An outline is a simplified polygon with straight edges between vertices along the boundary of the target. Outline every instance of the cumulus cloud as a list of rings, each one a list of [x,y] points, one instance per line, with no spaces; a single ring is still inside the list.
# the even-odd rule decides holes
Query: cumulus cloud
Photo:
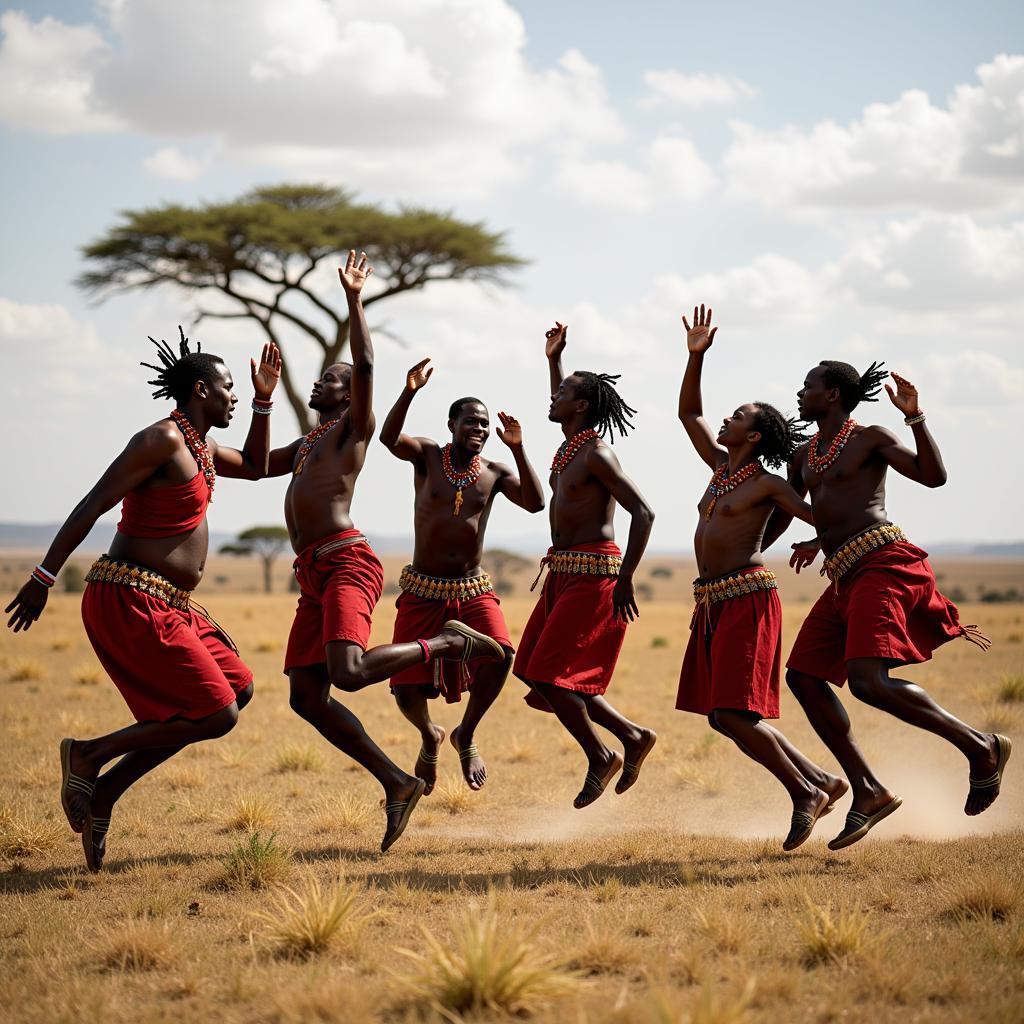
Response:
[[[986,408],[996,405],[1000,406],[1024,403],[1024,368],[1011,365],[994,353],[970,349],[966,351],[929,356],[925,364],[927,376],[936,388],[936,396],[953,405]]]
[[[403,183],[406,194],[457,196],[487,194],[497,184],[526,174],[529,148],[615,142],[624,135],[620,119],[609,102],[601,71],[576,50],[569,50],[552,66],[537,69],[525,58],[525,28],[521,17],[505,0],[381,0],[370,9],[354,0],[297,0],[285,6],[270,0],[210,4],[204,0],[106,2],[99,7],[105,23],[72,28],[50,17],[34,23],[23,14],[5,15],[0,77],[15,95],[37,90],[45,67],[65,101],[48,121],[36,112],[20,113],[5,99],[0,115],[9,122],[54,131],[89,131],[117,125],[170,139],[203,136],[214,140],[224,158],[279,167],[295,174],[313,174],[362,187]]]
[[[675,70],[652,70],[644,73],[644,81],[651,93],[641,101],[642,105],[650,107],[668,104],[690,107],[697,107],[715,104],[727,104],[754,97],[757,93],[755,88],[740,78],[716,73],[701,72],[688,74]]]
[[[620,161],[606,161],[575,157],[564,158],[559,171],[558,183],[582,202],[632,212],[644,212],[661,202],[690,202],[701,198],[715,185],[716,179],[711,167],[702,159],[689,139],[664,136],[655,139],[645,148],[642,167],[635,167]]]
[[[770,131],[741,122],[732,123],[733,141],[724,158],[728,197],[788,210],[887,210],[907,208],[959,211],[1002,208],[1019,209],[1024,199],[1024,55],[1001,55],[977,69],[978,84],[959,84],[946,106],[935,106],[924,92],[910,89],[892,103],[874,103],[865,108],[860,118],[844,126],[828,119],[806,129],[792,125]]]
[[[143,160],[143,168],[156,177],[182,181],[193,181],[201,177],[205,169],[205,162],[182,153],[177,147],[162,147]]]

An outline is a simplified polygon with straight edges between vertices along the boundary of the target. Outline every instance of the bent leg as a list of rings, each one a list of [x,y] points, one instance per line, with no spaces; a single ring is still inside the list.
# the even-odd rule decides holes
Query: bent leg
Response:
[[[483,663],[476,669],[466,709],[461,722],[452,732],[451,743],[459,754],[464,778],[471,789],[479,790],[487,780],[486,766],[475,745],[475,731],[484,716],[494,703],[502,690],[512,665],[512,652],[506,648],[504,660]]]
[[[421,687],[411,685],[395,686],[393,690],[397,705],[404,716],[420,733],[422,744],[414,769],[415,775],[426,782],[425,795],[429,795],[436,784],[438,759],[441,746],[445,737],[445,730],[431,721],[429,710],[429,702]]]
[[[623,793],[634,785],[638,778],[641,766],[657,741],[655,730],[640,726],[626,718],[619,712],[601,695],[585,696],[588,713],[592,721],[607,729],[623,743],[624,766],[622,775],[616,786],[616,793]]]

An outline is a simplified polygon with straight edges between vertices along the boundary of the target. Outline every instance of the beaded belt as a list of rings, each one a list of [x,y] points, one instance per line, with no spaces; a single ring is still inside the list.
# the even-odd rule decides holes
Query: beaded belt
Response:
[[[341,548],[362,543],[369,543],[363,534],[358,534],[350,537],[342,538],[327,543],[314,549],[313,554],[313,559],[315,560]]]
[[[820,574],[828,577],[835,585],[851,569],[862,556],[888,544],[907,539],[902,530],[894,524],[886,523],[869,528],[849,539],[824,561]]]
[[[712,605],[737,597],[757,592],[777,589],[776,575],[771,571],[763,567],[751,572],[738,572],[709,580],[696,579],[693,583],[693,591],[695,604],[690,624],[692,630],[699,614],[703,611],[707,628],[711,629],[710,609]]]
[[[180,610],[189,610],[190,606],[191,591],[178,588],[165,578],[149,569],[129,563],[117,561],[103,554],[91,567],[85,577],[87,582],[99,582],[119,584],[133,588],[162,600],[170,606]]]
[[[615,576],[619,574],[623,560],[621,556],[579,551],[568,550],[553,552],[540,559],[540,570],[530,590],[535,589],[546,567],[552,573],[580,575]]]
[[[400,576],[399,589],[421,598],[445,601],[465,601],[493,591],[494,587],[490,577],[486,572],[470,577],[453,578],[437,577],[418,572],[412,565],[405,565]]]

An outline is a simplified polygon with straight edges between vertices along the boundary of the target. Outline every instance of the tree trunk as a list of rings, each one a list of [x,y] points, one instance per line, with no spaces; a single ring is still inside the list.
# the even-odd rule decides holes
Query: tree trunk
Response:
[[[269,555],[262,556],[264,583],[264,591],[268,594],[272,592],[272,567],[274,556]]]

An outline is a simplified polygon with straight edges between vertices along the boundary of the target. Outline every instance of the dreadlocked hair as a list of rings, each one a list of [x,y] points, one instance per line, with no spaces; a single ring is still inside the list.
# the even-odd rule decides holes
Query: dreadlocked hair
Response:
[[[607,436],[610,442],[614,444],[614,434],[616,430],[622,438],[635,426],[630,421],[637,411],[628,405],[617,392],[615,385],[622,375],[614,375],[584,371],[575,371],[574,375],[580,379],[580,383],[576,390],[577,398],[588,400],[590,426],[597,430],[600,436]]]
[[[177,355],[170,344],[163,340],[158,341],[149,335],[149,339],[156,347],[161,367],[141,361],[140,365],[156,371],[156,378],[147,382],[156,387],[152,397],[156,399],[171,398],[179,404],[187,400],[196,381],[201,380],[211,385],[217,377],[217,367],[223,363],[220,357],[201,351],[201,343],[197,342],[195,352],[190,351],[189,342],[179,324],[180,338]]]
[[[790,462],[800,445],[807,441],[808,437],[798,425],[799,421],[792,417],[787,418],[773,406],[764,402],[755,402],[754,429],[762,435],[754,454],[770,467],[777,469]]]
[[[882,383],[888,376],[883,362],[874,362],[862,376],[852,365],[843,362],[828,360],[818,364],[824,368],[823,382],[827,388],[838,388],[840,392],[840,401],[844,410],[850,413],[863,401],[878,401],[877,396],[882,389]]]

